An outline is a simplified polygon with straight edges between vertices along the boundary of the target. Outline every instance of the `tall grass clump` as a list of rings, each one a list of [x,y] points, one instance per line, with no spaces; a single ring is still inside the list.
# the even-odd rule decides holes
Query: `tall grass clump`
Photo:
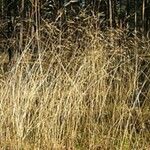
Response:
[[[130,38],[121,30],[107,31],[103,32],[98,29],[95,24],[92,24],[94,18],[91,17],[84,25],[80,22],[77,23],[69,20],[65,28],[58,26],[54,23],[50,23],[43,21],[37,33],[33,34],[24,33],[22,48],[22,53],[16,57],[14,56],[11,64],[2,65],[3,71],[1,71],[0,82],[0,149],[4,150],[7,149],[14,150],[20,149],[27,150],[31,149],[40,150],[107,150],[113,150],[117,149],[122,150],[129,150],[134,149],[145,150],[150,148],[150,108],[149,99],[150,95],[149,84],[150,80],[149,73],[149,69],[150,64],[149,57],[150,42],[147,40],[136,37]]]

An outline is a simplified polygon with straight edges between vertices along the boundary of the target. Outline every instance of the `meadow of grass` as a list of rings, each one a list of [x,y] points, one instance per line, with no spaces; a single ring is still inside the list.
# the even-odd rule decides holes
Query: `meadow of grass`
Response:
[[[121,30],[108,31],[102,32],[93,25],[89,24],[83,26],[70,21],[64,30],[54,24],[44,21],[38,32],[32,33],[26,31],[23,36],[23,42],[21,43],[17,37],[13,39],[15,44],[21,44],[22,48],[22,54],[17,57],[15,53],[11,63],[1,63],[0,86],[0,149],[5,150],[95,150],[150,150],[150,91],[149,87],[150,79],[149,73],[150,59],[150,43],[148,39],[134,37],[130,38]],[[4,53],[1,58],[8,54]]]

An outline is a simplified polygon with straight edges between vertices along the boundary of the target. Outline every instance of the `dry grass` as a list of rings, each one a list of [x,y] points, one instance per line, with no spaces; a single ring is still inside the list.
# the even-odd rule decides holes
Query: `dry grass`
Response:
[[[45,22],[40,30],[41,34],[26,38],[25,45],[21,56],[14,60],[14,64],[7,66],[7,72],[2,70],[0,80],[0,150],[10,150],[39,150],[103,150],[148,150],[150,147],[150,104],[149,100],[150,95],[149,84],[150,81],[149,70],[145,71],[149,67],[150,43],[140,39],[127,39],[125,34],[117,30],[112,33],[103,33],[93,27],[87,27],[79,26],[75,29],[72,24],[64,32],[58,28],[53,24],[49,24]],[[37,48],[38,51],[33,58],[30,52]],[[143,92],[146,96],[141,96]]]

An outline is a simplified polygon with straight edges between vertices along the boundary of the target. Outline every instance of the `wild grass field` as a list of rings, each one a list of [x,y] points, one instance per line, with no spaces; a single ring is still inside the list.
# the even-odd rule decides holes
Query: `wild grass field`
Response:
[[[83,26],[77,25],[73,22],[68,22],[68,27],[64,30],[60,29],[53,23],[49,23],[45,21],[38,31],[34,33],[22,30],[18,37],[22,36],[23,41],[19,41],[17,37],[11,39],[14,47],[19,44],[22,50],[22,54],[15,53],[11,62],[8,62],[8,55],[5,49],[8,48],[6,43],[1,41],[1,47],[5,50],[1,53],[0,76],[0,150],[146,150],[150,149],[150,69],[150,40],[145,38],[129,37],[122,29],[108,30],[104,32],[89,24]]]

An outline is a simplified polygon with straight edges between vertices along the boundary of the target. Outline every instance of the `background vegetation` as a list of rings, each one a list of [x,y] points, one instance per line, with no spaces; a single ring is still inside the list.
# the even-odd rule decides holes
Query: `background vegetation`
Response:
[[[0,149],[4,150],[7,149],[13,150],[21,149],[28,150],[32,149],[51,150],[116,150],[145,150],[150,149],[150,103],[149,99],[150,95],[150,51],[149,28],[150,24],[149,13],[150,0],[136,1],[129,0],[123,1],[87,1],[81,0],[80,2],[58,1],[18,0],[19,1],[7,0],[0,0],[1,11],[0,34],[0,58],[1,56],[0,68]]]

